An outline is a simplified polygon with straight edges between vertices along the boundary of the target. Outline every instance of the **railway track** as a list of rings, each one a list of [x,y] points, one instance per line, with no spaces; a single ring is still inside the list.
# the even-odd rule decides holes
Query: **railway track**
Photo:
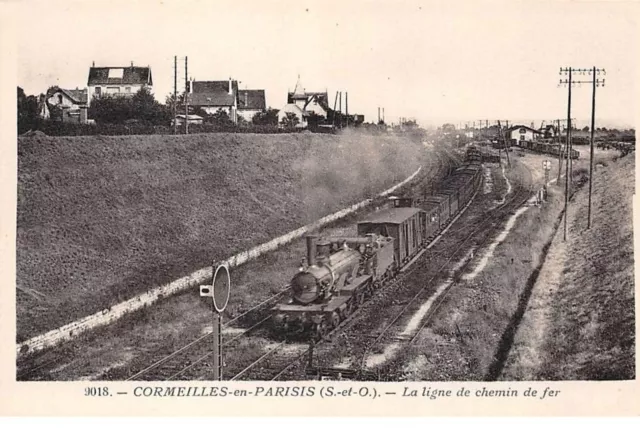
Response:
[[[167,380],[202,376],[202,371],[210,367],[207,361],[212,355],[210,348],[205,342],[213,333],[209,332],[175,351],[169,354],[128,378],[126,380]],[[242,338],[258,333],[269,320],[271,315],[260,317],[256,323],[236,334],[223,345],[228,349],[233,348],[233,343],[239,344]],[[447,153],[447,159],[440,157],[437,174],[441,173],[448,174],[454,166],[450,163],[459,164],[460,160]],[[416,194],[423,190],[428,181],[434,177],[426,171],[418,182],[402,192]],[[285,287],[278,295],[268,299],[231,321],[227,322],[225,326],[229,326],[236,321],[268,302],[274,302],[288,292],[288,287]],[[274,354],[269,352],[259,358],[257,364]]]
[[[207,370],[209,366],[208,361],[212,355],[209,344],[212,331],[196,338],[178,349],[167,354],[130,376],[125,380],[155,380],[184,379],[194,376],[201,376],[203,370]],[[268,305],[273,303],[287,293],[287,286],[278,293],[259,303],[244,313],[225,323],[223,329],[234,330],[230,333],[230,337],[225,343],[225,347],[230,350],[242,344],[243,340],[262,333],[265,323],[269,320]],[[48,368],[54,368],[72,355],[60,348],[54,351],[46,352],[25,365],[16,375],[19,380],[37,379],[42,376],[43,371],[45,376]],[[404,194],[419,194],[425,187],[432,186],[430,182],[436,174],[448,174],[461,160],[447,151],[446,156],[439,155],[437,169],[431,172],[425,171],[419,181],[403,190]],[[233,328],[232,324],[244,323],[249,322],[246,328]],[[110,375],[108,372],[97,379],[109,379]],[[339,327],[344,326],[344,321]]]
[[[245,367],[234,375],[230,380],[237,380],[243,378],[247,378],[253,380],[276,380],[290,377],[290,372],[294,371],[300,360],[309,355],[310,351],[319,345],[330,342],[333,337],[351,325],[367,306],[378,296],[379,292],[376,292],[373,299],[357,309],[321,340],[315,344],[302,349],[286,362],[275,367],[271,366],[276,357],[280,363],[282,358],[286,358],[286,355],[277,355],[278,352],[285,348],[288,344],[288,340],[284,340],[274,347],[266,352],[259,355],[254,359]],[[425,250],[429,248],[447,233],[453,222],[460,218],[465,211],[471,204],[475,198],[479,190],[478,188],[471,200],[465,207],[438,235],[434,236],[427,245]],[[405,269],[409,268],[403,275],[392,280],[381,289],[387,288],[395,284],[400,280],[409,276],[418,269],[418,266],[411,267],[413,263],[422,257],[424,251],[418,253],[405,267]],[[412,300],[403,311],[404,312],[411,302],[417,299],[423,291],[420,291]],[[401,317],[402,313],[392,322],[393,323]],[[461,248],[466,243],[462,242]],[[257,372],[251,373],[256,368]],[[481,223],[478,228],[482,227]],[[385,334],[383,333],[380,338]]]
[[[454,231],[446,240],[458,242],[453,251],[443,264],[437,265],[429,258],[418,266],[426,271],[414,278],[403,276],[404,281],[398,288],[418,292],[400,297],[398,294],[388,294],[385,303],[374,304],[377,308],[384,311],[375,316],[374,328],[363,325],[359,328],[354,328],[355,332],[354,337],[360,337],[361,341],[357,342],[351,341],[351,345],[364,347],[353,349],[349,349],[351,356],[359,359],[355,367],[360,371],[367,369],[366,361],[372,351],[390,339],[402,346],[413,345],[421,332],[430,322],[445,298],[447,293],[454,282],[450,283],[438,296],[422,319],[416,331],[406,337],[397,337],[398,329],[404,317],[416,311],[420,306],[419,299],[426,298],[434,283],[437,279],[444,280],[451,278],[451,274],[444,276],[442,274],[451,271],[452,261],[470,246],[474,248],[481,248],[483,244],[493,236],[492,232],[500,224],[500,220],[508,216],[528,200],[533,192],[530,188],[520,186],[505,203],[492,211],[477,222],[471,231],[466,233],[461,242],[460,231]],[[381,331],[370,335],[381,319],[387,322]],[[322,356],[333,362],[338,361],[331,352],[324,352]],[[454,271],[462,272],[472,259],[469,259]],[[340,351],[334,345],[328,351]],[[448,247],[449,243],[443,242],[441,246]],[[374,339],[368,343],[361,340]],[[461,231],[470,229],[464,226]],[[434,270],[429,269],[434,266],[438,267]],[[424,285],[417,289],[416,285]],[[489,233],[479,233],[484,230]],[[531,177],[529,172],[529,182]]]

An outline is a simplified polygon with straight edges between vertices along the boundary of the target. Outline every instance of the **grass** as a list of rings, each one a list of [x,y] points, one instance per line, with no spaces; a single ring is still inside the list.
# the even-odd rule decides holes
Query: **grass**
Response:
[[[540,279],[533,289],[532,296],[502,378],[530,380],[584,380],[633,379],[635,375],[635,333],[632,219],[631,200],[635,185],[634,157],[632,155],[595,169],[593,191],[592,228],[586,231],[588,191],[586,187],[574,197],[568,216],[569,233],[567,243],[563,242],[562,228],[556,234]]]
[[[451,288],[433,320],[421,336],[419,345],[406,355],[415,359],[408,367],[420,365],[412,370],[405,369],[407,380],[463,380],[480,381],[495,379],[502,369],[517,329],[526,308],[532,286],[538,277],[543,258],[555,233],[559,215],[564,207],[563,185],[559,186],[552,184],[549,188],[549,198],[542,208],[531,207],[520,216],[504,241],[496,247],[494,254],[489,263],[479,275],[472,280],[459,282]],[[526,154],[517,157],[516,162],[523,162],[512,169],[507,175],[515,189],[524,171],[522,164],[531,170],[537,188],[544,180],[540,155]],[[574,164],[574,182],[580,182],[589,161],[581,160]],[[551,178],[557,177],[557,159],[552,162]]]
[[[191,136],[69,137],[29,137],[18,140],[17,317],[18,342],[105,308],[140,293],[291,230],[383,189],[406,176],[411,170],[406,163],[418,163],[422,153],[420,147],[400,138],[306,134],[261,135],[243,134],[204,134]]]
[[[582,193],[576,198],[574,212],[569,217],[571,226],[565,263],[560,287],[552,302],[551,323],[544,349],[544,359],[537,377],[547,379],[573,379],[588,380],[631,379],[635,378],[635,343],[634,276],[632,197],[635,186],[634,156],[632,155],[603,168],[597,173],[594,181],[591,230],[586,231],[587,193]]]

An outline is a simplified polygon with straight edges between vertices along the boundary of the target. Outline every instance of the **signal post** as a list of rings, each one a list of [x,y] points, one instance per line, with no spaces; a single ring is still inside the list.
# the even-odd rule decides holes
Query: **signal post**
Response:
[[[213,305],[213,340],[214,360],[213,369],[214,367],[213,379],[217,381],[222,380],[223,373],[222,340],[222,313],[225,309],[228,303],[230,295],[230,278],[228,269],[225,265],[213,266],[213,280],[211,285],[200,285],[200,297],[211,297]]]

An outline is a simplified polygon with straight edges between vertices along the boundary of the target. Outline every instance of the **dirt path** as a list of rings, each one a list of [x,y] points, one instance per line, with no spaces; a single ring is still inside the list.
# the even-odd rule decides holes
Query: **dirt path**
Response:
[[[634,157],[630,156],[597,168],[594,177],[593,206],[593,223],[591,231],[586,229],[588,191],[586,186],[571,201],[568,218],[569,230],[567,242],[563,240],[563,227],[558,229],[538,279],[531,292],[531,298],[500,379],[506,380],[571,379],[630,379],[635,376],[634,359],[633,254],[631,218],[631,195],[634,190]]]

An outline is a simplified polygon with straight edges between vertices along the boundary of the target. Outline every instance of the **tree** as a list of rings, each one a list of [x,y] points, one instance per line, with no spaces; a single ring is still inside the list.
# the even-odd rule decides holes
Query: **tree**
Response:
[[[291,128],[295,128],[300,122],[298,117],[295,113],[289,112],[287,112],[285,117],[283,118],[282,123],[285,127]]]
[[[442,131],[447,132],[452,132],[456,131],[455,125],[448,123],[446,123],[442,125]]]
[[[211,117],[211,122],[215,125],[219,127],[228,127],[234,125],[230,118],[228,113],[221,108],[219,108]]]
[[[93,119],[98,123],[123,124],[125,121],[133,118],[132,103],[132,99],[122,96],[110,96],[105,95],[92,98],[88,113],[88,118]]]
[[[264,111],[259,112],[254,115],[251,122],[255,125],[271,125],[276,126],[278,123],[278,110],[270,107],[270,108]]]
[[[171,122],[172,113],[171,109],[157,102],[149,89],[143,86],[133,97],[119,96],[110,96],[106,95],[94,98],[88,111],[88,117],[95,120],[98,123],[122,124],[129,120],[136,120],[155,125],[167,125]]]
[[[36,123],[38,116],[38,98],[32,95],[28,96],[26,95],[21,87],[17,87],[17,115],[18,131],[20,134],[31,129]]]
[[[587,132],[589,132],[590,129],[589,126],[584,126],[586,127],[583,127],[582,131]]]

